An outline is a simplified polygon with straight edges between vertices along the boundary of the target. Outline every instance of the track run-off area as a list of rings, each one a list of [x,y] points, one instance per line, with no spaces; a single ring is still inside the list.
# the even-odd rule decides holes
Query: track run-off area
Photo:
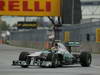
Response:
[[[20,52],[25,51],[33,52],[38,50],[34,49],[28,48],[14,47],[15,46],[2,45],[1,43],[0,48],[0,75],[100,75],[100,54],[92,54],[92,63],[90,67],[82,67],[78,64],[79,65],[70,65],[57,68],[41,68],[37,66],[31,66],[28,68],[22,68],[19,66],[13,66],[11,65],[13,60],[17,60],[20,53]]]

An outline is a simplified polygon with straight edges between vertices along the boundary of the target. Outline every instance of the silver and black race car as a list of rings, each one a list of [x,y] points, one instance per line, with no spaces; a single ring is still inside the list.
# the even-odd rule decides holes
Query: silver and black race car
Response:
[[[55,49],[53,50],[54,49],[47,50],[49,49],[45,50],[44,50],[36,52],[31,53],[27,52],[21,52],[19,56],[19,59],[18,60],[14,60],[12,63],[13,66],[21,66],[22,68],[26,68],[30,66],[34,66],[47,67],[53,67],[51,68],[62,67],[64,65],[68,65],[81,64],[81,66],[85,67],[89,67],[91,65],[92,57],[90,52],[85,52],[87,51],[82,52],[79,54],[75,54],[71,53],[66,49],[65,45],[61,43],[57,43],[58,47],[56,51]]]

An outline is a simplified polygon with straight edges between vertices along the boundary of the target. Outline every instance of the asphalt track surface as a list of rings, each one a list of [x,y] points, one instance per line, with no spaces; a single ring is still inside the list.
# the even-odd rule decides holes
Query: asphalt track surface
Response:
[[[28,52],[37,51],[32,49],[27,48],[23,48],[10,46],[6,45],[0,45],[0,75],[100,75],[100,55],[98,54],[92,54],[93,59],[92,62],[91,67],[82,67],[79,65],[75,65],[65,66],[58,68],[41,68],[37,66],[31,66],[28,68],[22,68],[18,66],[12,66],[11,63],[12,65],[12,60],[16,60],[21,51],[30,51]]]

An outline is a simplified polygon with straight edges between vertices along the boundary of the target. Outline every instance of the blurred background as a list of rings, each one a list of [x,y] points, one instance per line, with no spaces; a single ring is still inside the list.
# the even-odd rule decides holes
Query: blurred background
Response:
[[[91,51],[97,53],[99,53],[100,51],[100,31],[100,0],[63,0],[61,9],[62,13],[62,17],[61,15],[60,20],[61,18],[60,22],[61,26],[59,27],[57,27],[56,40],[59,40],[64,43],[69,42],[78,42],[80,43],[80,47],[77,48],[73,48],[74,51],[79,51],[79,48]],[[43,49],[41,48],[48,48],[49,43],[55,36],[54,29],[53,31],[54,24],[50,20],[49,18],[44,16],[45,17],[29,17],[9,16],[1,16],[0,19],[0,40],[1,38],[0,42],[1,44],[4,43],[11,45],[27,47]],[[58,17],[51,17],[55,24],[58,24],[59,20],[58,21]]]

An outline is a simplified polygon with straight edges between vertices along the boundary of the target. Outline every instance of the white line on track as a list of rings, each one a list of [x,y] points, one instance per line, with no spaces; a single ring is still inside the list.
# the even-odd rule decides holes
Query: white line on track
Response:
[[[100,66],[91,65],[91,67],[100,69]]]

